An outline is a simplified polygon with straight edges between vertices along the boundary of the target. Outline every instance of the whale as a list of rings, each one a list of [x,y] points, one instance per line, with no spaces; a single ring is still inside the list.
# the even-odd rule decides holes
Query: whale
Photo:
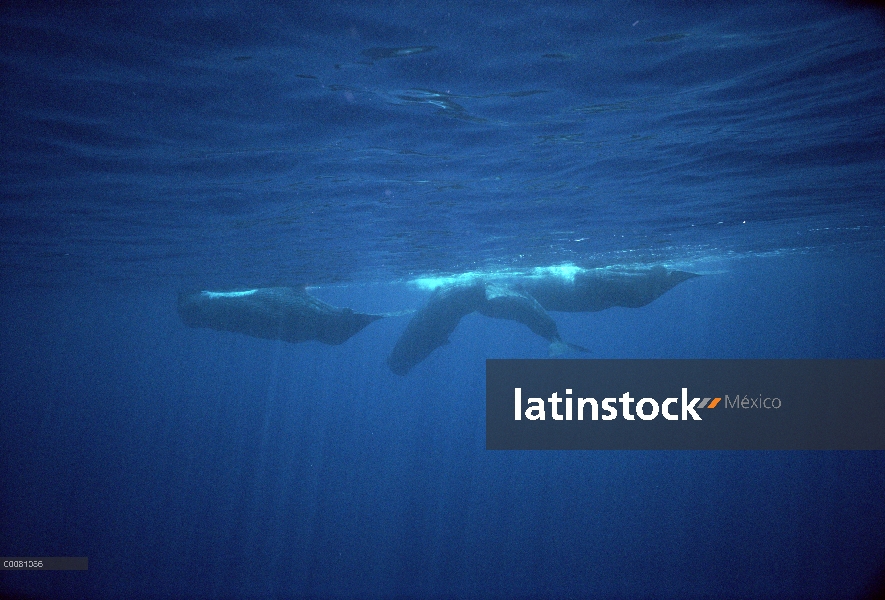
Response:
[[[388,365],[394,374],[405,375],[426,358],[436,349],[449,343],[449,337],[463,317],[474,312],[493,318],[509,320],[524,324],[533,332],[549,342],[551,355],[559,355],[569,350],[586,351],[586,349],[562,340],[555,322],[541,305],[527,293],[508,285],[478,279],[469,283],[459,283],[441,287],[434,291],[425,306],[414,314],[388,357]]]
[[[424,360],[436,349],[449,343],[449,337],[463,317],[479,309],[485,301],[485,286],[481,281],[467,284],[455,284],[439,288],[433,292],[425,305],[413,315],[388,357],[387,362],[392,372],[398,375],[405,375],[415,366]]]
[[[548,275],[523,277],[520,281],[520,288],[533,297],[547,310],[562,312],[595,312],[615,307],[639,308],[647,305],[680,283],[700,275],[694,273],[676,270],[668,271],[664,266],[656,266],[650,269],[617,271],[605,269],[581,270],[570,277]]]
[[[204,291],[181,293],[178,299],[178,311],[183,324],[195,328],[210,328],[216,330],[239,333],[262,339],[280,340],[292,343],[315,341],[331,345],[340,345],[372,323],[386,315],[357,313],[348,308],[337,307],[324,302],[309,294],[304,288],[276,287],[226,292]]]
[[[590,352],[586,348],[565,342],[561,339],[556,323],[536,299],[524,292],[510,287],[492,283],[487,283],[485,287],[485,300],[477,311],[481,314],[494,318],[512,320],[526,325],[532,332],[548,341],[550,345],[550,356],[558,356],[570,350],[584,352]]]
[[[683,271],[669,271],[662,265],[650,269],[630,270],[578,269],[566,276],[561,273],[543,271],[539,274],[514,276],[479,276],[465,283],[459,282],[442,285],[434,290],[424,307],[415,313],[386,360],[392,372],[398,375],[405,375],[438,348],[448,343],[450,335],[464,316],[476,312],[489,317],[511,320],[524,324],[533,332],[550,342],[550,356],[560,355],[569,350],[588,352],[586,348],[564,342],[559,334],[556,324],[547,311],[562,312],[595,312],[615,307],[639,308],[650,303],[680,283],[700,275]]]

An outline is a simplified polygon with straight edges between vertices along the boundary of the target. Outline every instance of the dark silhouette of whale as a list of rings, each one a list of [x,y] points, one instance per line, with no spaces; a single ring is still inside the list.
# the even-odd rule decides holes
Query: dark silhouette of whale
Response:
[[[295,343],[313,340],[332,345],[341,344],[383,315],[357,313],[348,308],[335,307],[312,296],[303,289],[282,287],[278,288],[264,288],[235,292],[212,292],[206,291],[180,294],[178,304],[178,311],[183,322],[190,327],[204,327],[225,331],[241,333],[259,338],[285,341]]]
[[[570,350],[588,352],[586,348],[562,341],[555,322],[541,305],[531,296],[526,293],[507,286],[491,283],[486,283],[485,288],[485,300],[478,310],[483,315],[495,318],[511,320],[524,324],[533,332],[547,340],[550,344],[550,354],[556,356]]]
[[[627,271],[613,271],[606,269],[579,271],[571,278],[557,276],[525,277],[520,282],[522,289],[533,297],[547,310],[566,312],[594,312],[614,307],[638,308],[647,305],[680,283],[700,275],[683,271],[668,271],[662,266],[657,266],[647,270]]]
[[[404,375],[438,348],[446,343],[462,317],[475,311],[491,317],[513,320],[525,324],[534,332],[550,342],[551,354],[560,354],[568,348],[583,351],[587,349],[562,342],[555,323],[546,311],[579,312],[594,312],[617,306],[634,308],[645,306],[680,283],[699,275],[681,271],[669,271],[659,266],[648,270],[630,271],[615,271],[600,269],[590,271],[580,270],[569,277],[551,273],[516,277],[480,277],[471,282],[448,285],[436,289],[425,306],[413,316],[388,358],[388,365],[395,374]]]
[[[550,342],[550,354],[559,354],[568,349],[586,351],[585,348],[563,342],[560,336],[555,322],[538,302],[528,294],[510,286],[477,280],[470,283],[445,286],[434,291],[426,305],[413,316],[388,358],[388,365],[395,374],[404,375],[430,355],[435,349],[448,343],[450,335],[463,317],[473,312],[495,318],[511,320],[524,324],[532,331]]]
[[[479,282],[467,284],[458,284],[440,288],[434,291],[426,305],[412,317],[390,354],[387,361],[391,370],[398,375],[404,375],[421,362],[435,349],[449,342],[448,338],[463,317],[475,311],[483,304],[485,296],[484,286]]]

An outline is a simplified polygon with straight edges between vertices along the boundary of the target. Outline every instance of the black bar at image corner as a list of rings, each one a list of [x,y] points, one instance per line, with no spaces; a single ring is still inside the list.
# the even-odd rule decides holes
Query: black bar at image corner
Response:
[[[2,557],[0,560],[0,570],[26,570],[30,571],[63,570],[88,570],[88,557]]]

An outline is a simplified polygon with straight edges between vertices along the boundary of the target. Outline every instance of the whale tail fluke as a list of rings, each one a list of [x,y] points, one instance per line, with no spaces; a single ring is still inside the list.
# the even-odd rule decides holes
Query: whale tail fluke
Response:
[[[578,345],[565,342],[561,340],[557,340],[550,343],[549,348],[549,357],[560,357],[576,352],[588,353],[591,351],[584,347]]]

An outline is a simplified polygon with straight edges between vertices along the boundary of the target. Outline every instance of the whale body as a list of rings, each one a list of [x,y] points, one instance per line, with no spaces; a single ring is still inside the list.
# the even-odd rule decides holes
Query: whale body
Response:
[[[484,284],[477,283],[452,285],[435,290],[425,306],[414,314],[387,359],[389,367],[395,374],[404,375],[430,355],[433,350],[448,343],[450,335],[463,317],[479,309],[483,304],[485,297]]]
[[[206,291],[180,294],[178,304],[178,311],[183,322],[190,327],[204,327],[219,330],[246,334],[258,338],[285,341],[295,343],[313,340],[332,345],[341,344],[383,315],[357,313],[348,308],[335,307],[312,296],[303,289],[281,287],[232,292],[214,292]]]
[[[568,278],[558,276],[532,277],[523,278],[521,282],[522,289],[533,297],[547,310],[566,312],[594,312],[614,307],[638,308],[647,305],[680,283],[700,275],[683,271],[667,271],[663,266],[657,266],[647,270],[627,271],[611,271],[603,269],[581,271]]]
[[[435,349],[448,343],[450,335],[464,316],[476,312],[490,317],[515,321],[526,325],[529,329],[549,342],[551,354],[559,354],[568,349],[586,351],[583,347],[563,342],[555,322],[536,300],[524,292],[507,285],[477,280],[470,283],[445,286],[434,291],[426,305],[413,316],[388,358],[388,365],[395,374],[404,375],[430,355]]]
[[[485,301],[478,310],[483,315],[495,318],[511,320],[524,324],[534,333],[547,340],[550,344],[550,352],[551,356],[559,355],[569,350],[588,352],[586,348],[565,342],[561,339],[556,323],[541,305],[533,297],[522,291],[496,284],[486,284],[485,291]]]
[[[579,270],[567,276],[549,273],[538,275],[477,277],[469,283],[457,283],[441,286],[435,290],[424,307],[413,316],[388,358],[388,365],[395,374],[404,375],[425,359],[437,348],[445,344],[461,319],[474,311],[490,317],[512,320],[523,324],[550,343],[551,356],[569,349],[587,352],[586,348],[563,342],[554,321],[546,311],[577,312],[594,312],[617,306],[635,308],[645,306],[680,283],[699,275],[682,271],[668,271],[659,265],[652,269],[635,271]]]

